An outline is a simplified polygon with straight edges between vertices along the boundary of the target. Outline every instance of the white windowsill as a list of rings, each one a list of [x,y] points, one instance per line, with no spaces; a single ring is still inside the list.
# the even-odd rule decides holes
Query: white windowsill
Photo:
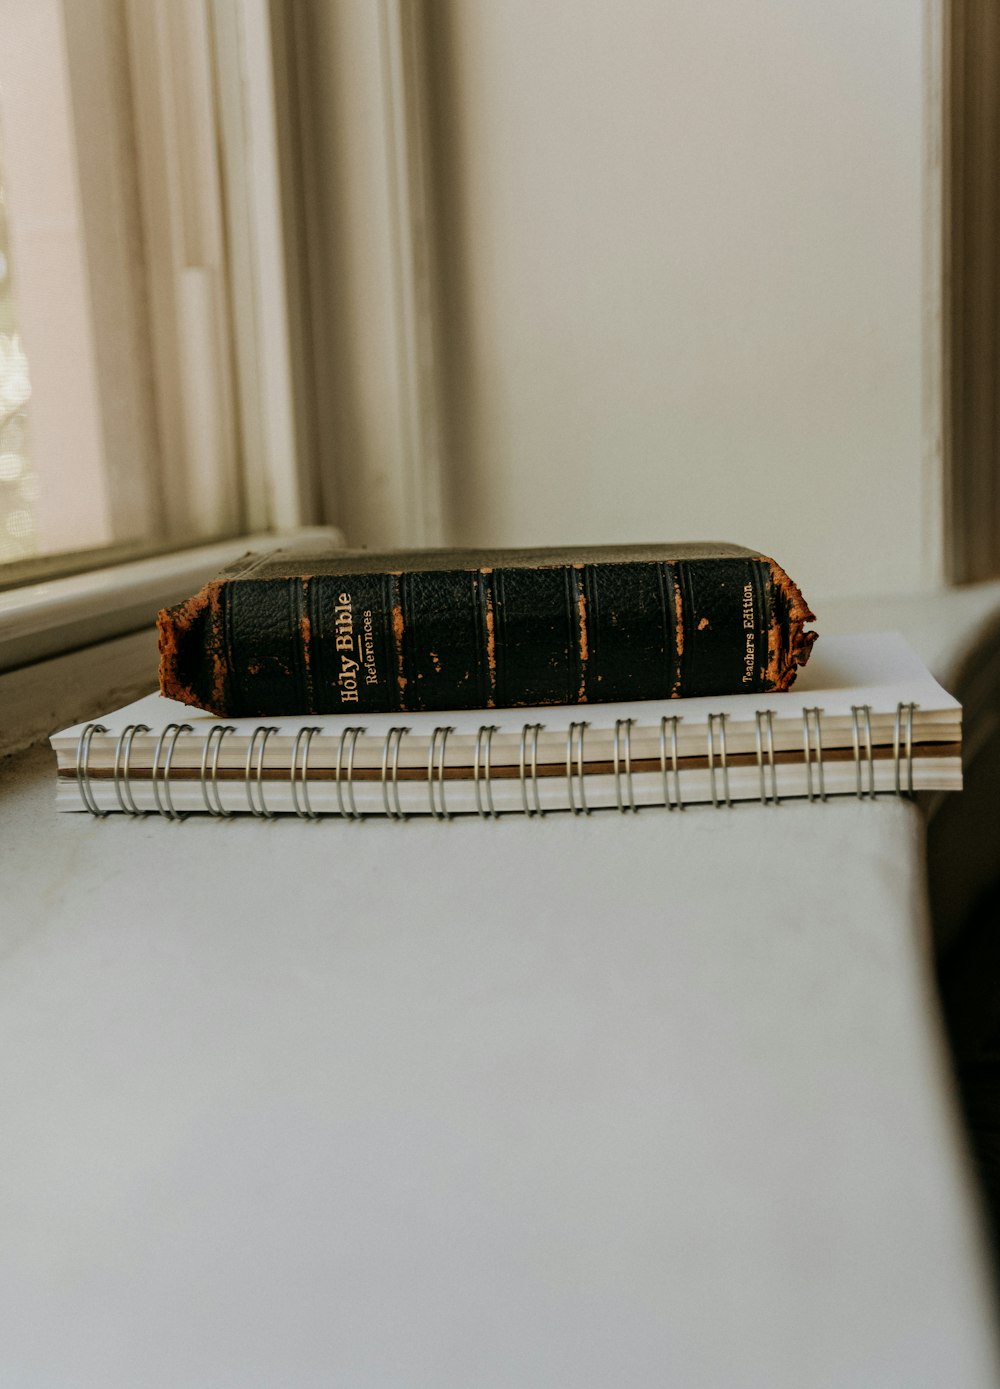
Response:
[[[88,718],[155,689],[157,678],[156,612],[162,607],[185,599],[222,568],[249,551],[283,547],[297,550],[343,546],[343,536],[335,528],[313,528],[284,533],[256,534],[15,589],[0,594],[0,757],[15,752],[82,718]]]
[[[106,1347],[77,1312],[94,1288],[131,1332],[114,1351],[115,1384],[135,1383],[158,1346],[173,1354],[159,1383],[182,1383],[194,1356],[237,1383],[252,1381],[258,1347],[240,1333],[219,1346],[214,1320],[196,1314],[217,1295],[220,1249],[230,1318],[267,1317],[282,1330],[284,1382],[308,1383],[317,1355],[300,1335],[302,1287],[311,1291],[326,1361],[367,1356],[384,1382],[414,1351],[411,1330],[466,1293],[462,1364],[430,1334],[418,1348],[430,1383],[464,1385],[509,1336],[507,1308],[522,1303],[525,1269],[544,1268],[550,1308],[528,1331],[551,1357],[589,1337],[603,1359],[594,1386],[625,1351],[635,1383],[683,1346],[692,1366],[707,1354],[697,1328],[707,1307],[722,1329],[709,1348],[715,1384],[747,1366],[745,1299],[771,1339],[755,1343],[753,1383],[802,1384],[810,1344],[824,1344],[837,1363],[827,1383],[857,1382],[856,1342],[883,1347],[893,1383],[945,1383],[958,1346],[965,1386],[997,1383],[990,1281],[928,972],[919,811],[904,802],[787,804],[777,813],[787,862],[808,865],[809,897],[774,891],[775,814],[763,807],[684,814],[357,825],[110,818],[55,813],[53,760],[43,748],[14,760],[0,802],[0,841],[6,854],[0,1090],[15,1190],[0,1275],[14,1278],[21,1249],[35,1258],[15,1330],[31,1384],[67,1382],[67,1365],[109,1384]],[[367,1335],[371,1317],[332,1326],[320,1309],[354,1297],[362,1269],[362,1306],[390,1302],[387,1337]],[[179,1306],[194,1330],[182,1347],[170,1333]],[[300,1271],[297,1279],[260,1280],[261,1264]],[[698,1253],[696,1279],[676,1259],[685,1242]],[[802,1277],[803,1250],[833,1251]],[[617,1316],[593,1321],[594,1291]],[[718,1221],[727,1208],[752,1212],[753,1219]]]
[[[317,546],[343,546],[343,535],[332,527],[319,527],[284,533],[255,534],[0,592],[0,671],[10,670],[92,643],[135,631],[151,623],[160,607],[182,600],[219,570],[249,551],[282,547],[299,549]]]

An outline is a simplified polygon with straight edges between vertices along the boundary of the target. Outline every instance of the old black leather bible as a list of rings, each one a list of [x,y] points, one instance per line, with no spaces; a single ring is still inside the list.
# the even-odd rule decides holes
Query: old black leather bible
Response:
[[[342,551],[311,555],[279,551],[245,557],[184,603],[159,613],[161,693],[221,715],[336,714],[588,703],[788,689],[816,637],[805,626],[813,617],[798,588],[772,558],[728,543],[492,551],[434,550],[382,553]]]

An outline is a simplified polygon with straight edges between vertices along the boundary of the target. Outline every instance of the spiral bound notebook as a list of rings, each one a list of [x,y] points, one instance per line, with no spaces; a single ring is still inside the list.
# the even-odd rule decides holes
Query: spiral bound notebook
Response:
[[[832,795],[871,797],[961,789],[961,707],[940,687],[900,635],[825,637],[790,693],[436,714],[376,715],[365,719],[221,719],[155,695],[51,737],[58,762],[58,809],[178,818],[189,814],[366,818],[538,815],[559,811],[582,815],[601,808],[630,812],[653,806],[676,810],[695,804],[729,806],[739,801],[823,800]]]

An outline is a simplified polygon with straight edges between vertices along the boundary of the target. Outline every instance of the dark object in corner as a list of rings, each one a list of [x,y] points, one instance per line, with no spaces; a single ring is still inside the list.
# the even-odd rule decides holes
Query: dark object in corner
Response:
[[[996,884],[980,903],[958,942],[939,965],[939,985],[944,1015],[952,1051],[960,1100],[984,1197],[988,1229],[996,1261],[1000,1262],[1000,883]]]

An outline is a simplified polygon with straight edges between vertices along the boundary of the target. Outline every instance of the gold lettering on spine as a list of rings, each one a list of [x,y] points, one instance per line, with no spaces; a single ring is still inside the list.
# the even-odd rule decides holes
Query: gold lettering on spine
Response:
[[[752,583],[748,581],[744,586],[742,598],[742,624],[745,635],[744,668],[742,679],[742,684],[748,684],[753,682],[755,668],[755,650],[756,622],[754,608],[754,600]]]
[[[374,623],[373,612],[367,608],[362,614],[362,633],[359,639],[359,650],[365,670],[365,683],[369,685],[378,685],[378,673],[374,642]]]
[[[351,597],[348,592],[341,592],[338,596],[334,609],[335,650],[340,654],[340,662],[337,676],[337,684],[342,703],[358,703],[358,675],[360,667],[359,662],[353,655],[355,646],[353,610]]]

